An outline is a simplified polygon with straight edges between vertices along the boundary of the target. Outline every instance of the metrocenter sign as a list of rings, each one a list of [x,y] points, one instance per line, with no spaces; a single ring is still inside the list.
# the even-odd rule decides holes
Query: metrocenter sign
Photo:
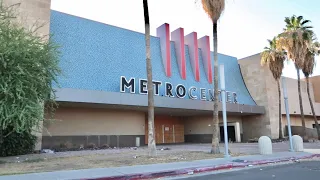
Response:
[[[164,95],[163,93],[162,96],[171,97],[186,98],[184,97],[188,95],[189,99],[197,100],[198,99],[206,101],[213,101],[214,99],[213,95],[213,91],[212,89],[200,88],[193,86],[186,88],[183,84],[179,84],[175,86],[174,86],[169,82],[165,82],[164,84],[160,81],[153,81],[154,89],[154,95],[160,95],[160,90],[164,88]],[[120,92],[125,93],[128,88],[130,93],[136,93],[136,89],[138,85],[138,93],[141,94],[148,94],[147,87],[147,80],[145,79],[140,79],[132,78],[128,79],[124,76],[120,76]],[[237,96],[236,92],[234,92],[226,91],[226,101],[229,103],[238,103]],[[219,101],[221,101],[221,92],[219,89]]]

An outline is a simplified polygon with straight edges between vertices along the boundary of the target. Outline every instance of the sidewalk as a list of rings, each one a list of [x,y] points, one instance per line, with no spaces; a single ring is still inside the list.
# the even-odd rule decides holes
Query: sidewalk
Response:
[[[277,153],[270,155],[259,155],[236,157],[232,157],[228,159],[223,158],[206,160],[201,160],[186,162],[169,163],[148,165],[132,166],[113,168],[109,168],[87,169],[83,170],[61,171],[41,173],[36,173],[20,175],[0,176],[0,180],[30,180],[28,179],[37,180],[65,180],[74,179],[72,180],[81,179],[81,180],[98,179],[104,180],[111,179],[141,179],[145,178],[170,176],[175,175],[180,175],[190,173],[197,173],[217,170],[221,169],[225,169],[245,167],[249,165],[259,165],[271,163],[282,162],[289,161],[297,159],[302,159],[311,158],[317,156],[319,157],[319,154],[315,154],[304,152],[283,152],[281,153]],[[242,160],[237,162],[233,162],[233,160]]]

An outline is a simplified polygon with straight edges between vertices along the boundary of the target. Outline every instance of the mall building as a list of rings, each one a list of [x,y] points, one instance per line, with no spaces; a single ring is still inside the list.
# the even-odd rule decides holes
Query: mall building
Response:
[[[38,148],[50,148],[59,146],[65,143],[70,143],[76,146],[93,144],[100,146],[107,144],[114,147],[134,146],[138,144],[143,145],[147,144],[147,90],[144,34],[56,11],[50,9],[50,0],[22,0],[20,11],[22,17],[28,17],[23,25],[28,26],[35,20],[49,23],[38,30],[39,34],[53,34],[53,38],[61,47],[61,67],[64,73],[59,78],[59,87],[56,94],[59,107],[55,113],[55,121],[39,134],[39,143]],[[157,37],[151,37],[151,46],[155,108],[155,135],[157,144],[186,143],[210,143],[212,138],[213,84],[213,54],[210,50],[210,36],[198,37],[196,32],[185,33],[183,28],[171,29],[169,24],[165,23],[157,28]],[[268,68],[260,66],[260,53],[240,60],[230,55],[218,54],[219,64],[224,64],[225,69],[228,131],[230,141],[237,142],[244,142],[264,135],[273,138],[277,138],[279,133],[278,118],[278,96],[277,85]],[[285,78],[289,97],[289,111],[291,119],[293,134],[301,134],[301,123],[296,79]],[[314,123],[306,91],[306,84],[302,80],[302,89],[305,115],[309,138],[315,138]],[[320,76],[311,78],[311,94],[317,116],[320,117]],[[287,123],[283,104],[282,109],[284,135]],[[221,114],[220,117],[220,129],[222,129]],[[221,113],[221,100],[218,108]],[[223,142],[222,131],[220,137]]]

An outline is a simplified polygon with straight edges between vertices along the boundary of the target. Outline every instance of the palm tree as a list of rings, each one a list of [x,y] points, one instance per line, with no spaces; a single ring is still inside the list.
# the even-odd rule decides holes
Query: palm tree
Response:
[[[313,115],[317,131],[318,137],[319,141],[320,139],[320,131],[319,126],[316,115],[314,109],[313,103],[310,96],[309,80],[309,76],[313,73],[313,71],[315,64],[315,55],[319,55],[320,45],[318,42],[313,42],[315,43],[312,43],[305,57],[304,64],[302,71],[304,74],[306,78],[307,88],[307,92],[309,101]]]
[[[154,127],[154,100],[153,93],[152,72],[151,58],[150,41],[150,24],[149,19],[148,2],[147,0],[143,0],[144,17],[145,25],[145,33],[146,53],[146,59],[147,79],[148,99],[148,143],[149,155],[152,156],[156,156],[156,149]]]
[[[214,78],[213,76],[214,84],[214,97],[213,118],[213,122],[212,126],[213,130],[212,144],[211,153],[216,154],[220,153],[219,144],[219,128],[218,107],[218,57],[217,48],[218,44],[217,33],[218,21],[225,7],[225,0],[201,0],[204,11],[207,13],[213,24],[213,32],[214,52]]]
[[[299,71],[303,68],[304,64],[304,60],[307,53],[310,42],[312,32],[311,27],[306,25],[311,21],[307,20],[303,20],[303,16],[298,16],[293,15],[293,16],[285,18],[286,27],[284,28],[284,32],[279,35],[279,39],[277,42],[277,49],[284,49],[287,53],[288,58],[294,62],[297,73],[298,85],[299,102],[303,129],[303,140],[307,142],[308,136],[307,138],[306,130],[304,114],[301,94],[300,75]]]
[[[282,50],[277,50],[276,47],[276,38],[275,36],[272,40],[268,40],[269,44],[269,47],[265,47],[264,50],[261,55],[261,64],[263,65],[267,64],[274,78],[277,82],[278,87],[279,103],[279,139],[283,139],[282,125],[281,116],[282,118],[281,107],[281,95],[280,84],[280,80],[284,66],[284,61],[286,58],[285,52]]]

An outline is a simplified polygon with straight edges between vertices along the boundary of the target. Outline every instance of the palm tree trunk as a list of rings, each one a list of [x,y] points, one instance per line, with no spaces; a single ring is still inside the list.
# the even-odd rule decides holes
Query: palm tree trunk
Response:
[[[309,78],[307,75],[306,79],[307,85],[307,92],[309,100],[310,105],[313,115],[315,123],[316,128],[317,130],[318,138],[320,141],[320,131],[319,126],[316,115],[314,109],[313,103],[311,99],[309,85]]]
[[[280,83],[279,81],[281,80],[278,80],[277,83],[278,87],[279,103],[279,139],[283,139],[283,134],[282,130],[283,132],[282,125],[282,119],[281,104],[281,94]]]
[[[298,79],[298,89],[299,101],[300,109],[302,124],[303,130],[303,134],[302,134],[304,142],[305,141],[309,140],[308,139],[306,132],[305,120],[304,115],[302,100],[301,92],[300,77],[299,68],[296,66],[297,75]]]
[[[219,144],[219,132],[220,128],[219,127],[218,108],[218,101],[219,103],[218,94],[218,61],[217,46],[218,42],[217,37],[217,22],[214,22],[213,24],[213,28],[214,54],[214,78],[213,76],[214,82],[214,98],[213,117],[213,122],[212,129],[213,127],[212,146],[211,153],[215,154],[219,154],[220,153]]]
[[[0,145],[2,145],[3,141],[3,131],[1,127],[0,128]]]
[[[156,156],[156,148],[154,132],[154,100],[153,93],[152,72],[151,58],[150,41],[150,24],[149,19],[148,4],[147,0],[143,0],[144,15],[145,23],[145,32],[146,52],[146,62],[147,76],[148,102],[148,143],[149,155],[152,156]]]

